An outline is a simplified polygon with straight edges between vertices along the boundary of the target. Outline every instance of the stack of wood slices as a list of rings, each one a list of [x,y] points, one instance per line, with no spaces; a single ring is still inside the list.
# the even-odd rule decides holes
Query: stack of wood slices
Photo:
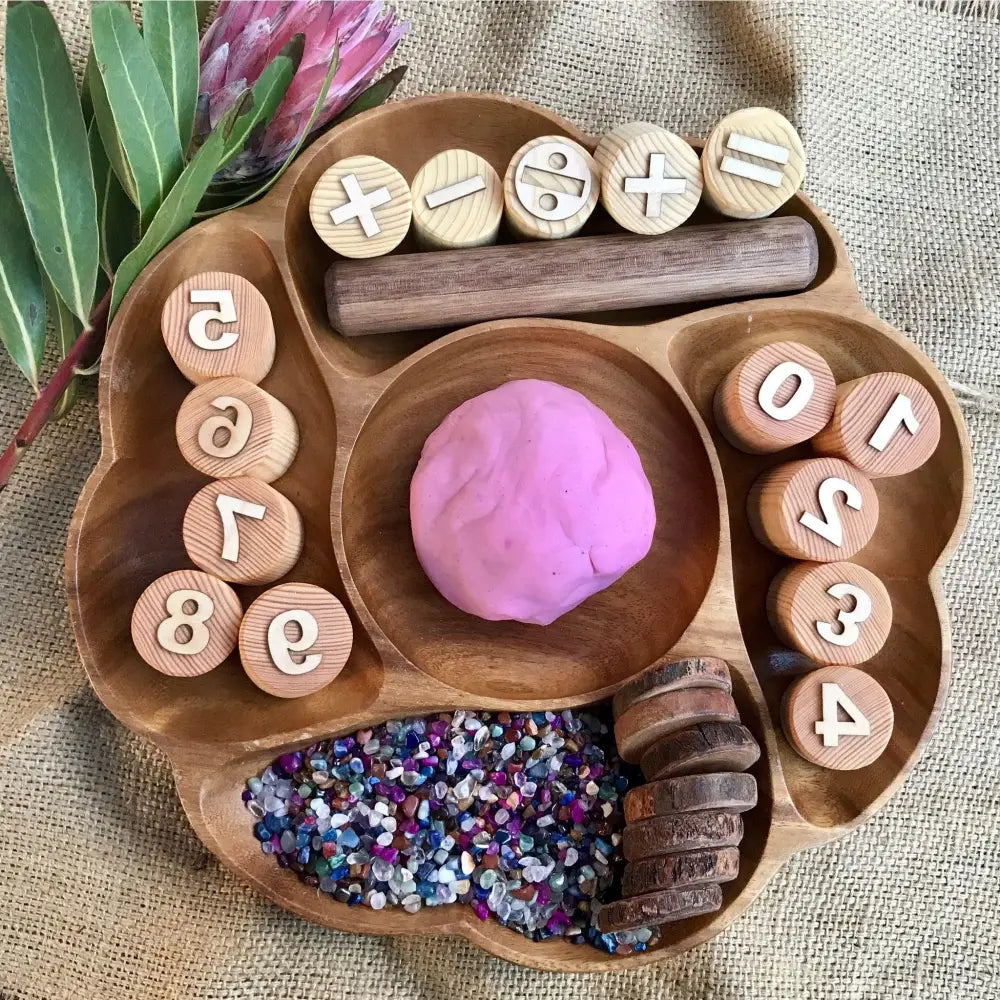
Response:
[[[625,685],[614,698],[615,734],[621,757],[640,766],[648,783],[629,790],[624,801],[626,825],[623,841],[626,864],[622,884],[622,899],[603,908],[598,918],[601,931],[611,932],[675,921],[718,910],[722,904],[721,883],[735,879],[739,869],[739,846],[743,835],[742,813],[757,805],[756,778],[744,772],[758,760],[761,750],[749,730],[740,723],[727,663],[714,657],[697,657],[657,665]]]

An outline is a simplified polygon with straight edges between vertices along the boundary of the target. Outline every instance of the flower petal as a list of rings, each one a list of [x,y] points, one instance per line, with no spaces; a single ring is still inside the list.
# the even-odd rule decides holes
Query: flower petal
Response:
[[[214,129],[225,113],[246,88],[246,80],[234,80],[210,96],[209,113],[210,126]]]
[[[224,85],[229,54],[229,43],[224,43],[218,48],[203,62],[200,72],[199,89],[200,93],[212,94]]]
[[[227,83],[236,79],[243,79],[254,83],[267,64],[267,56],[271,35],[271,23],[265,19],[258,19],[248,25],[230,47],[230,55],[226,78]]]

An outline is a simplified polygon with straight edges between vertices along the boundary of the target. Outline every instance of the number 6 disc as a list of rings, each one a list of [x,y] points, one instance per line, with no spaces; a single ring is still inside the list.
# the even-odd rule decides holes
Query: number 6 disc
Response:
[[[273,587],[256,599],[248,609],[239,630],[240,657],[245,671],[255,686],[276,697],[295,698],[314,693],[329,684],[342,670],[348,659],[353,643],[352,623],[344,607],[337,598],[322,588],[311,584],[296,582]]]

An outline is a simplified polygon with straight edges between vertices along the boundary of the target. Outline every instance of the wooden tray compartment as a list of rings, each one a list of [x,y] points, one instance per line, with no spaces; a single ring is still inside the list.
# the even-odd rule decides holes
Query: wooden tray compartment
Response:
[[[409,179],[434,152],[457,144],[482,154],[499,170],[527,138],[555,132],[595,146],[567,122],[533,105],[485,95],[452,94],[393,104],[351,121],[314,144],[264,202],[197,227],[170,246],[140,277],[111,330],[101,377],[102,456],[81,497],[67,544],[67,584],[74,628],[92,685],[113,714],[168,752],[177,776],[180,797],[198,835],[227,865],[280,905],[332,927],[381,934],[456,933],[509,960],[547,969],[590,971],[645,963],[705,941],[738,916],[792,852],[841,835],[872,813],[901,782],[936,720],[948,682],[948,626],[937,574],[968,516],[971,462],[959,412],[942,378],[916,348],[862,308],[840,240],[826,219],[802,196],[785,208],[812,221],[820,242],[820,271],[812,288],[800,295],[685,312],[677,308],[593,317],[588,321],[503,320],[435,338],[430,331],[348,340],[329,331],[321,282],[330,256],[308,224],[308,192],[326,165],[353,153],[369,152],[390,160]],[[609,696],[622,681],[666,655],[706,652],[731,661],[738,708],[762,745],[759,806],[747,815],[740,878],[724,887],[723,911],[666,927],[657,949],[623,959],[558,940],[534,943],[459,906],[426,909],[415,915],[346,907],[311,890],[260,852],[239,796],[244,780],[282,751],[390,718],[460,707],[502,710],[579,706]],[[720,440],[711,417],[711,395],[723,371],[759,344],[794,336],[826,356],[839,380],[887,367],[912,374],[930,388],[942,412],[942,442],[930,463],[909,476],[877,482],[884,514],[874,542],[858,557],[888,584],[897,613],[892,638],[871,666],[897,707],[897,731],[883,759],[859,773],[822,772],[798,758],[783,741],[776,713],[784,683],[771,675],[784,661],[764,618],[764,593],[781,562],[752,540],[742,510],[746,490],[758,470],[799,453],[759,458],[742,455]],[[210,674],[185,680],[161,677],[140,661],[129,640],[129,612],[145,585],[164,572],[190,565],[179,536],[184,506],[206,479],[186,466],[173,439],[173,421],[188,386],[167,355],[155,322],[166,296],[184,278],[209,268],[239,272],[257,285],[272,307],[278,339],[277,363],[262,385],[292,409],[303,431],[299,455],[276,485],[304,515],[306,541],[302,558],[288,578],[323,584],[346,602],[355,623],[356,643],[345,671],[321,693],[294,702],[271,698],[250,685],[234,658]],[[651,555],[625,578],[548,628],[483,622],[457,612],[435,592],[416,562],[408,527],[408,484],[424,438],[449,409],[474,394],[516,377],[551,378],[580,390],[605,410],[636,444],[657,498],[658,524]],[[240,588],[246,605],[262,588]]]

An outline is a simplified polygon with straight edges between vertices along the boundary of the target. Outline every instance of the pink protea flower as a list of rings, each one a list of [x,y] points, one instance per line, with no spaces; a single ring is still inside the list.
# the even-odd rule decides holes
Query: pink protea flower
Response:
[[[269,174],[281,165],[300,137],[316,101],[338,40],[340,63],[313,129],[324,127],[370,85],[377,70],[389,58],[409,29],[409,22],[398,22],[392,8],[383,8],[382,0],[285,0],[281,2],[221,1],[216,17],[200,43],[201,62],[196,142],[202,140],[244,90],[252,86],[264,69],[294,35],[305,35],[304,56],[286,95],[266,129],[251,138],[244,152],[222,171],[219,179],[248,180]]]

